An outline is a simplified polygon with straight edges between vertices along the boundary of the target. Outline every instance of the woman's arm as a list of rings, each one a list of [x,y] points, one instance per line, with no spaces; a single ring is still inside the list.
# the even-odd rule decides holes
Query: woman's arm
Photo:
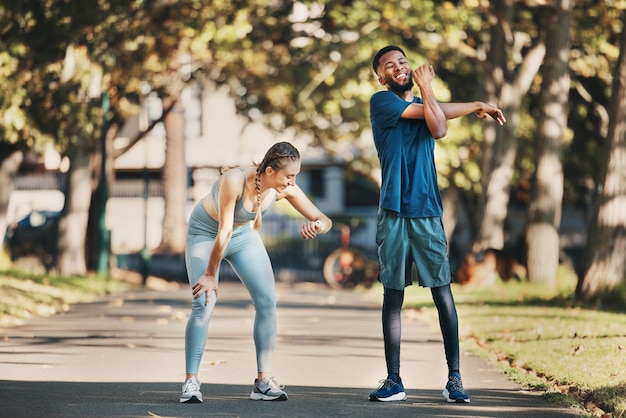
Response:
[[[236,201],[243,186],[243,177],[238,173],[234,171],[227,171],[219,181],[221,180],[218,198],[219,212],[219,222],[217,235],[213,246],[205,272],[192,287],[192,291],[195,298],[199,297],[206,292],[208,294],[213,291],[217,292],[216,274],[228,243],[231,239],[234,221],[234,210]],[[207,304],[209,299],[207,296]]]
[[[302,226],[301,231],[301,235],[303,239],[309,239],[314,238],[318,234],[322,234],[328,232],[332,227],[332,223],[331,219],[318,209],[300,188],[299,186],[293,185],[284,190],[281,195],[277,196],[277,199],[284,198],[301,214],[309,221]]]
[[[236,170],[230,170],[224,173],[220,186],[218,197],[219,212],[218,230],[215,242],[212,249],[206,273],[213,275],[216,273],[228,243],[231,239],[234,222],[234,211],[237,199],[240,198],[240,193],[243,188],[243,176]]]

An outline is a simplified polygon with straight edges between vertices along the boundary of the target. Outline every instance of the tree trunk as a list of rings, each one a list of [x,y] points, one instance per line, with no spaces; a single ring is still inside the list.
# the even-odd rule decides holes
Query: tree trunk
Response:
[[[71,166],[67,181],[63,214],[59,224],[59,235],[58,248],[59,252],[58,263],[59,273],[64,276],[82,276],[86,274],[85,244],[92,188],[90,164],[90,156],[83,151],[79,151],[71,157]]]
[[[446,233],[447,242],[450,243],[452,239],[452,234],[456,227],[457,219],[457,210],[459,198],[459,191],[457,186],[452,181],[449,187],[447,188],[441,193],[443,209],[443,222]]]
[[[102,233],[99,222],[102,216],[106,216],[106,209],[109,196],[108,193],[115,180],[114,160],[115,154],[114,152],[113,141],[118,132],[118,127],[117,123],[112,123],[106,131],[105,147],[104,151],[101,144],[100,152],[95,152],[91,157],[92,196],[90,204],[86,244],[86,258],[87,268],[89,271],[97,269],[99,255],[102,251],[100,245],[104,242],[110,245],[110,231],[103,232],[107,235],[104,237],[99,236]],[[104,177],[107,183],[105,186],[105,192],[102,191],[100,183],[102,179],[102,164],[104,161],[106,173]],[[103,159],[103,151],[105,155],[106,160]]]
[[[579,296],[588,299],[603,291],[615,289],[619,285],[624,282],[626,271],[626,119],[623,110],[626,106],[626,31],[622,31],[619,61],[614,77],[612,106],[610,114],[610,122],[605,154],[606,162],[602,179],[602,188],[597,200],[594,221],[590,223],[585,260],[586,264],[584,276],[579,280],[578,291]],[[626,25],[626,12],[622,20]]]
[[[511,184],[514,174],[518,143],[515,130],[519,121],[518,109],[514,106],[508,106],[503,109],[508,123],[502,128],[492,149],[494,160],[490,165],[490,172],[485,175],[486,181],[481,199],[482,204],[479,210],[478,233],[474,246],[474,251],[481,251],[489,248],[502,249],[505,243],[505,237],[504,224],[507,216]]]
[[[169,108],[172,99],[178,101],[165,117],[164,122],[166,134],[166,152],[163,170],[164,209],[163,234],[158,251],[165,253],[184,253],[186,234],[185,214],[187,199],[187,170],[185,158],[184,110],[179,98],[169,96],[162,101],[164,109]]]
[[[473,251],[479,251],[489,248],[501,248],[503,244],[497,237],[498,229],[503,230],[503,223],[497,220],[506,216],[508,200],[508,194],[505,190],[503,197],[493,192],[502,190],[502,185],[494,184],[499,180],[503,182],[504,190],[509,188],[511,176],[495,175],[495,171],[502,167],[506,170],[514,167],[509,163],[502,161],[501,150],[496,149],[497,144],[508,148],[513,144],[516,148],[515,137],[498,135],[498,130],[493,124],[484,126],[481,165],[481,177],[482,189],[474,220],[477,233],[473,247]],[[506,30],[512,17],[513,7],[513,0],[494,0],[493,5],[493,13],[489,14],[487,20],[490,24],[490,41],[483,83],[486,97],[486,101],[504,106],[498,99],[506,82],[507,60],[507,49],[511,40],[507,36]],[[510,127],[513,122],[508,108],[502,108]]]
[[[493,2],[493,8],[488,20],[492,23],[489,56],[484,73],[486,77],[484,84],[488,102],[497,103],[503,110],[508,122],[501,129],[492,124],[485,126],[482,153],[482,192],[476,212],[477,233],[473,246],[474,252],[490,248],[502,249],[505,240],[504,225],[507,215],[511,183],[513,178],[518,144],[515,132],[519,123],[519,111],[522,99],[528,91],[545,55],[544,33],[541,32],[518,67],[511,71],[509,58],[514,39],[509,31],[515,2],[511,0],[499,0]]]
[[[15,189],[15,181],[19,168],[24,156],[23,151],[16,149],[7,150],[7,156],[0,161],[0,190],[0,248],[3,247],[6,229],[8,225],[8,212],[11,194]]]
[[[98,171],[101,163],[101,153],[97,153],[92,156],[90,165],[91,169],[91,185],[92,189],[89,210],[87,229],[85,254],[86,258],[86,266],[89,271],[95,270],[97,264],[97,260],[99,237],[98,221],[100,214],[100,209],[102,205],[99,194],[97,192],[99,181]]]
[[[541,106],[536,141],[536,170],[528,213],[526,235],[528,279],[556,286],[560,250],[559,231],[563,193],[562,149],[567,128],[568,98],[570,88],[569,63],[569,34],[571,23],[572,0],[559,0],[550,11],[546,44],[546,59],[542,73],[543,79],[540,100]]]

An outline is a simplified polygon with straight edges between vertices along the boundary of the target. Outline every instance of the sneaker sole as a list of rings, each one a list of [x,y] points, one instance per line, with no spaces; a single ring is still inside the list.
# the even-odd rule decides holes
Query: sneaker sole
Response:
[[[451,398],[449,395],[451,394],[446,390],[448,389],[444,389],[444,390],[442,393],[443,397],[445,398],[448,403],[470,403],[470,399],[468,398],[461,398],[457,399]]]
[[[404,401],[407,397],[406,393],[405,392],[401,392],[385,398],[381,398],[374,396],[370,395],[369,400],[372,401],[388,402],[393,401]]]
[[[258,393],[252,392],[250,396],[251,400],[273,401],[287,401],[288,399],[287,395],[286,394],[282,394],[278,396],[270,396],[260,393]]]
[[[180,398],[179,402],[182,403],[203,403],[203,401],[201,397],[198,397],[194,395],[189,398]]]

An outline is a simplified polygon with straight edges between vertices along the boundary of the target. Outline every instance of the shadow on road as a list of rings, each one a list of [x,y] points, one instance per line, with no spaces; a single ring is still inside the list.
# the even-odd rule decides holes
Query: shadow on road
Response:
[[[285,388],[290,397],[288,402],[270,402],[254,401],[247,398],[252,386],[203,384],[204,404],[180,404],[178,400],[180,383],[138,383],[44,382],[0,381],[0,402],[3,416],[16,418],[29,417],[210,417],[360,417],[508,417],[553,417],[555,411],[546,404],[545,411],[535,405],[534,413],[523,412],[529,401],[528,394],[516,391],[472,390],[472,404],[446,404],[439,391],[427,390],[409,390],[407,401],[390,403],[368,402],[367,397],[369,390],[361,388],[348,388],[293,386]],[[536,401],[540,403],[546,402],[538,396]],[[26,401],[29,408],[23,408]]]

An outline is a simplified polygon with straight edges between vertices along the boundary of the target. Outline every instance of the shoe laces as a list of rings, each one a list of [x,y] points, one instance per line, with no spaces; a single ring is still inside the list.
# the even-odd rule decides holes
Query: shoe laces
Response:
[[[396,382],[391,379],[387,378],[388,379],[383,379],[378,382],[381,384],[378,389],[379,390],[383,389],[387,389],[397,384]]]
[[[449,379],[448,383],[449,387],[449,391],[452,392],[454,391],[463,393],[464,391],[463,385],[461,379],[455,376],[450,376]]]
[[[276,378],[272,376],[264,379],[260,382],[258,383],[264,382],[268,385],[270,389],[275,389],[282,390],[284,387],[284,385],[281,385]]]
[[[200,384],[197,379],[192,377],[188,379],[185,383],[184,391],[198,391],[200,387]]]

